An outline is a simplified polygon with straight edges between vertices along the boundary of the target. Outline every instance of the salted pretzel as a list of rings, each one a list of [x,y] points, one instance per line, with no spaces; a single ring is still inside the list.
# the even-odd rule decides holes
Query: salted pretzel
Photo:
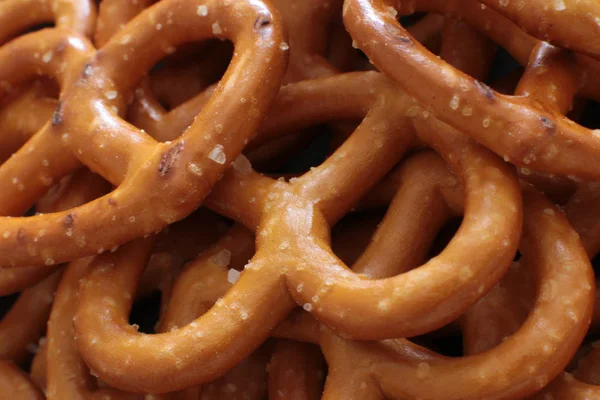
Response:
[[[528,1],[511,1],[477,0],[511,19],[529,33],[544,41],[585,54],[600,60],[600,44],[593,39],[600,31],[600,7],[594,2],[571,0],[560,0],[550,3],[542,0]]]
[[[28,183],[23,193],[19,193],[19,209],[40,189],[35,182],[29,184],[28,174],[39,171],[36,160],[44,159],[50,166],[47,177],[56,179],[78,166],[77,156],[85,161],[90,168],[115,184],[123,183],[111,194],[66,213],[2,220],[8,237],[4,242],[4,265],[22,265],[26,262],[51,265],[114,247],[130,239],[156,231],[193,211],[225,168],[240,152],[245,142],[250,139],[276,92],[285,64],[285,53],[276,45],[282,41],[278,21],[266,6],[260,3],[235,2],[227,5],[217,1],[201,4],[170,0],[145,10],[93,57],[87,50],[81,60],[72,60],[69,65],[88,63],[82,68],[70,67],[69,71],[78,70],[78,76],[67,85],[51,124],[37,134],[0,169],[0,181],[15,179]],[[175,142],[160,144],[121,120],[115,113],[116,107],[123,107],[125,98],[136,78],[164,54],[165,48],[182,42],[214,36],[233,39],[240,47],[217,91],[189,129]],[[15,40],[0,50],[12,54],[19,48],[40,47],[35,33]],[[8,78],[25,77],[26,66],[32,67],[30,62],[12,62]],[[74,216],[72,241],[64,241],[64,220]],[[59,42],[64,33],[44,32],[44,42]],[[225,109],[245,118],[227,118]],[[30,255],[24,249],[29,246],[35,247],[37,255]],[[93,235],[100,227],[111,235]],[[206,17],[197,13],[205,6],[209,9]],[[69,41],[79,44],[85,48],[83,39]],[[130,57],[129,61],[122,59],[124,49]],[[42,68],[55,67],[58,62],[51,62]],[[24,241],[28,246],[17,245],[17,240]],[[178,24],[166,24],[170,17]],[[165,27],[161,30],[156,29],[157,24]],[[18,166],[18,170],[4,178]],[[181,31],[193,36],[182,36]],[[15,68],[23,72],[15,74]]]
[[[472,217],[455,240],[457,246],[474,231],[480,237],[480,228],[491,235],[483,238],[486,243],[496,237],[503,246],[480,246],[478,252],[486,264],[461,262],[462,270],[473,273],[465,280],[452,273],[444,285],[474,285],[468,297],[451,298],[451,289],[442,292],[448,308],[436,311],[428,321],[412,315],[406,301],[418,301],[424,310],[438,301],[431,298],[399,298],[392,295],[394,288],[415,283],[428,285],[412,273],[388,280],[371,282],[349,272],[318,243],[326,246],[327,224],[336,221],[353,206],[367,189],[391,168],[412,139],[410,134],[411,101],[399,95],[397,88],[377,72],[339,76],[324,80],[303,82],[289,86],[279,95],[290,100],[280,103],[280,122],[270,117],[265,123],[265,129],[272,123],[282,129],[299,128],[308,123],[318,123],[319,118],[357,117],[373,108],[356,132],[327,162],[292,183],[274,181],[256,174],[240,160],[213,190],[206,204],[254,229],[259,225],[257,253],[232,289],[207,313],[189,325],[167,333],[142,339],[118,321],[125,321],[127,308],[110,308],[100,322],[97,313],[91,311],[99,296],[121,298],[123,292],[133,292],[139,271],[125,277],[126,269],[92,272],[81,291],[76,329],[80,351],[85,360],[109,385],[128,390],[151,392],[166,392],[214,379],[253,350],[295,305],[290,296],[321,319],[355,337],[399,336],[430,330],[453,319],[490,288],[502,273],[500,266],[510,264],[520,226],[519,191],[513,178],[500,162],[492,177],[482,168],[480,179],[491,179],[506,191],[492,195],[480,192],[469,201],[477,214],[486,203],[504,222],[497,231],[489,217],[483,220]],[[365,103],[354,110],[338,101],[324,102],[330,95],[357,98],[362,89]],[[134,351],[137,359],[127,366],[103,351],[109,345],[113,355]],[[297,255],[300,238],[312,238],[304,250],[315,247],[315,254]],[[136,366],[137,362],[161,365],[151,376]],[[443,254],[423,269],[448,268]],[[450,151],[456,137],[443,143],[427,138],[443,152]],[[301,215],[311,210],[309,221],[295,218],[293,227],[285,224],[289,215]],[[157,354],[150,350],[173,345],[170,355]],[[310,269],[299,260],[312,260],[328,268],[324,270],[311,264]],[[186,339],[198,332],[204,333],[203,340],[191,343]],[[338,175],[350,165],[362,165],[359,171]],[[275,242],[265,240],[276,225],[279,233]],[[238,320],[241,304],[249,317],[245,320]],[[421,288],[414,293],[442,293],[438,290]],[[336,307],[343,307],[353,312],[341,316]],[[103,282],[119,282],[111,291]],[[216,323],[229,329],[215,330],[209,327]],[[378,153],[377,158],[364,149],[371,147]],[[121,347],[125,343],[135,343],[136,349]],[[261,222],[263,210],[273,213]],[[314,220],[322,222],[313,226],[304,224]],[[381,294],[373,296],[372,285]],[[371,292],[367,297],[357,291]],[[262,313],[265,308],[271,311],[269,315]],[[406,134],[392,134],[405,129]],[[300,100],[306,107],[298,107]],[[227,344],[221,344],[221,335]],[[467,187],[475,182],[468,180]]]
[[[436,58],[411,37],[409,33],[395,20],[395,10],[392,3],[379,0],[350,0],[345,3],[344,17],[347,28],[358,45],[381,70],[389,74],[439,118],[458,128],[517,165],[545,172],[594,178],[600,141],[591,131],[576,124],[564,117],[526,98],[504,96],[494,92],[486,85],[453,68],[443,61]],[[403,2],[402,7],[415,8],[421,1]],[[572,80],[578,75],[570,72],[563,76]],[[570,59],[565,62],[567,70],[574,62]],[[505,140],[498,140],[499,135],[504,135]],[[401,64],[402,68],[391,67]],[[452,5],[445,5],[449,10]],[[557,83],[564,84],[563,79]]]
[[[323,398],[395,398],[453,399],[486,398],[521,398],[536,392],[558,373],[575,351],[586,330],[593,300],[593,277],[589,262],[576,236],[561,213],[530,188],[525,188],[525,231],[521,249],[524,263],[530,268],[537,268],[536,296],[534,310],[519,330],[512,336],[504,337],[493,347],[480,342],[469,346],[480,346],[476,354],[457,359],[443,357],[404,340],[384,341],[378,343],[354,342],[341,338],[329,330],[316,327],[308,318],[298,318],[283,334],[320,344],[328,361],[329,373]],[[573,308],[565,308],[563,303],[556,301],[549,290],[564,299]],[[553,246],[557,239],[564,245],[559,248]],[[562,345],[551,345],[559,339]],[[565,263],[571,267],[565,272]],[[412,241],[422,240],[413,236]],[[564,258],[556,259],[562,253]]]

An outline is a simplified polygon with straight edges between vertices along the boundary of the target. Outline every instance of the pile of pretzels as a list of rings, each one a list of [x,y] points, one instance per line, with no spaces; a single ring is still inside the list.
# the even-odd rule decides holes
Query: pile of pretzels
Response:
[[[600,309],[592,260],[600,251],[600,129],[600,38],[600,2],[583,0],[0,0],[0,306],[0,399],[171,400],[332,400],[599,399],[600,393]]]

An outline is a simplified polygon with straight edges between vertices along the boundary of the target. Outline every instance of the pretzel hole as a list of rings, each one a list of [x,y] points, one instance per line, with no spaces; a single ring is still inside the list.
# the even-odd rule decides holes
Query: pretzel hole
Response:
[[[272,174],[275,178],[288,175],[293,176],[297,176],[309,171],[311,167],[315,167],[324,162],[328,155],[328,146],[332,138],[332,132],[326,125],[320,125],[302,131],[293,133],[266,143],[257,148],[245,152],[245,154],[250,161],[254,169],[262,173]]]
[[[188,43],[177,48],[174,53],[157,62],[150,72],[150,85],[159,103],[168,111],[191,99],[211,85],[218,82],[222,77],[230,63],[233,53],[233,44],[229,41],[221,41],[217,39],[211,39],[201,42]]]
[[[2,318],[8,313],[11,308],[16,302],[18,299],[20,295],[20,293],[15,293],[8,295],[4,296],[0,296],[0,318]]]
[[[162,296],[161,292],[157,289],[138,299],[133,303],[129,318],[129,323],[139,326],[138,331],[144,333],[151,334],[156,332],[155,328],[159,320],[159,316],[161,305],[161,300]]]
[[[464,356],[463,345],[463,340],[462,336],[454,323],[448,325],[437,330],[421,336],[410,338],[410,340],[416,344],[427,348],[439,354],[450,357],[460,357]]]

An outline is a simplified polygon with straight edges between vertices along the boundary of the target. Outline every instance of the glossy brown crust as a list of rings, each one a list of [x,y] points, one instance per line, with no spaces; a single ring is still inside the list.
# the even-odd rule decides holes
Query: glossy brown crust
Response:
[[[25,150],[32,145],[55,167],[49,173],[50,178],[57,178],[74,169],[78,163],[67,149],[108,180],[121,185],[109,195],[70,211],[77,221],[73,227],[73,235],[77,240],[65,242],[63,223],[68,213],[57,213],[23,219],[17,218],[1,221],[12,236],[0,244],[4,265],[22,266],[26,262],[51,265],[114,247],[136,237],[153,232],[191,213],[203,199],[231,160],[238,156],[246,142],[254,135],[257,126],[277,91],[285,65],[285,53],[279,47],[282,35],[278,21],[267,6],[258,2],[237,2],[226,5],[220,2],[208,2],[208,16],[197,15],[198,3],[169,0],[144,11],[95,55],[84,52],[81,62],[70,62],[76,72],[63,94],[54,122],[38,133],[0,169],[0,180],[9,173],[11,165],[20,164],[19,171],[22,175],[35,168]],[[123,106],[124,99],[137,78],[165,54],[165,49],[185,41],[215,36],[231,39],[238,47],[238,52],[214,95],[187,131],[172,143],[159,144],[115,115],[113,107]],[[35,46],[33,33],[3,47],[3,51],[19,53],[10,47]],[[33,256],[27,253],[24,246],[17,246],[15,236],[19,230],[26,244],[36,247],[38,253]],[[54,35],[59,42],[62,36],[58,31],[44,34],[46,44]],[[135,68],[122,57],[124,49],[135,62]],[[106,236],[93,235],[99,228],[113,234]],[[27,194],[35,198],[37,188],[32,185]],[[21,65],[23,72],[10,75],[25,77],[27,69]],[[67,41],[83,46],[83,39]],[[231,112],[245,118],[228,118]],[[43,228],[45,234],[33,242]],[[20,208],[25,203],[20,193]],[[178,23],[167,24],[170,17]]]

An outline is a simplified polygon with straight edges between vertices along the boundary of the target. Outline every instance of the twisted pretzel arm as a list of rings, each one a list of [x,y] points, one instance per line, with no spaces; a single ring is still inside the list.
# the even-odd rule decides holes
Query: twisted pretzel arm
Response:
[[[514,2],[500,2],[493,0],[478,0],[482,3],[502,14],[513,21],[529,33],[544,41],[600,59],[600,42],[590,39],[596,37],[600,31],[600,8],[597,3],[590,1],[562,0],[551,3],[541,0]]]
[[[467,210],[460,231],[440,255],[414,271],[384,280],[372,281],[349,273],[332,254],[326,250],[321,238],[316,239],[317,248],[304,258],[311,260],[310,267],[288,273],[290,288],[304,282],[306,289],[300,293],[292,292],[297,301],[303,303],[311,302],[314,295],[320,300],[315,315],[328,325],[362,339],[409,336],[441,327],[457,317],[471,304],[490,288],[509,265],[514,253],[520,227],[519,190],[509,170],[495,157],[458,137],[444,125],[429,119],[427,129],[419,129],[420,132],[439,130],[436,135],[427,139],[447,157],[463,181],[467,195]],[[465,247],[471,253],[475,242],[478,246],[477,257],[467,261],[458,255],[465,254]],[[335,286],[327,288],[327,281],[335,282]],[[429,279],[434,276],[445,276],[439,280]],[[316,289],[326,287],[326,294]],[[298,237],[309,236],[295,231]],[[455,149],[465,149],[458,155]],[[449,141],[435,143],[439,139]]]
[[[11,399],[20,400],[43,400],[44,396],[25,373],[8,361],[0,360],[0,392],[11,397]]]

